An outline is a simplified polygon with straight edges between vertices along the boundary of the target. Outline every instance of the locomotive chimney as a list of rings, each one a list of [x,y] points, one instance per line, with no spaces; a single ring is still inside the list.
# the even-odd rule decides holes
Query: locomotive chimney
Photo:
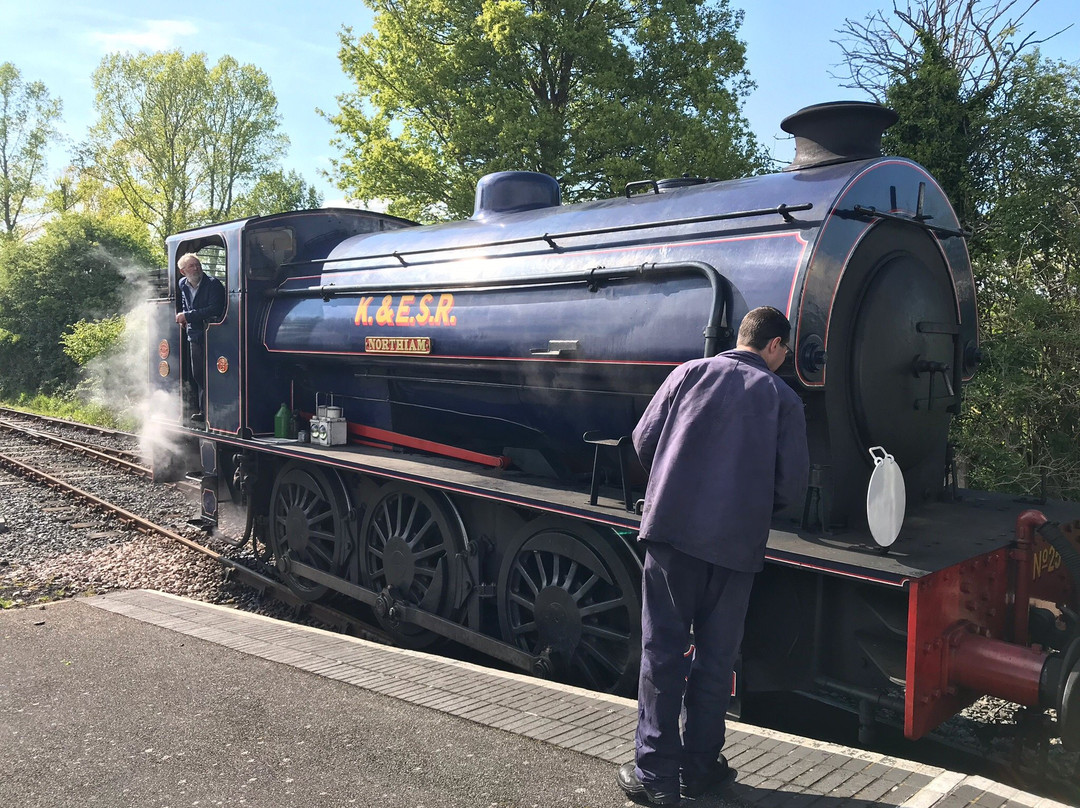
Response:
[[[780,124],[783,130],[795,136],[796,157],[783,171],[792,171],[850,161],[881,157],[881,136],[886,129],[898,120],[898,116],[893,110],[875,103],[852,101],[841,101],[820,104],[806,107],[784,119]]]

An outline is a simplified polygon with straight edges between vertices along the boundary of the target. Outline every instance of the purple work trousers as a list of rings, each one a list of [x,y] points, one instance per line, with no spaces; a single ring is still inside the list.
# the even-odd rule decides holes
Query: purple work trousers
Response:
[[[685,779],[696,780],[718,759],[725,741],[725,719],[730,700],[733,665],[741,643],[747,607],[755,573],[735,571],[691,557],[664,543],[648,542],[643,577],[642,656],[640,672],[638,721],[635,739],[637,775],[643,783],[658,790],[677,791],[680,769]],[[692,628],[695,652],[691,660],[686,653],[691,641]]]

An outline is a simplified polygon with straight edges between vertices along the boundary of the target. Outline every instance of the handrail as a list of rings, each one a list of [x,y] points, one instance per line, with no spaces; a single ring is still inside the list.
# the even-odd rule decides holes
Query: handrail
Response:
[[[406,257],[428,253],[483,249],[545,241],[552,249],[559,250],[557,240],[686,225],[771,215],[779,215],[788,223],[795,221],[791,214],[813,209],[813,203],[803,203],[792,205],[784,203],[774,207],[700,216],[590,229],[553,234],[545,233],[541,235],[478,243],[435,247],[375,254],[284,263],[281,268],[298,267],[362,260],[392,258],[407,267]]]

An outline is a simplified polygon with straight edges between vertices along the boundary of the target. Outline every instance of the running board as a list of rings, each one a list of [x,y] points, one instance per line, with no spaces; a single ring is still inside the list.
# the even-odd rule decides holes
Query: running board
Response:
[[[466,627],[404,603],[394,598],[388,590],[382,593],[375,592],[318,569],[290,559],[279,559],[279,568],[282,572],[320,584],[372,607],[378,615],[393,622],[409,624],[425,629],[511,665],[530,674],[544,678],[550,677],[553,672],[553,666],[547,652],[538,656],[530,654],[517,647],[476,632]]]

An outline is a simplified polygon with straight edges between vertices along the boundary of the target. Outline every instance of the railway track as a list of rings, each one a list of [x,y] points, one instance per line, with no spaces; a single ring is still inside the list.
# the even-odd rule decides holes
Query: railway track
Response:
[[[110,438],[133,441],[137,443],[138,439],[135,435],[119,430],[58,418],[31,413],[8,407],[0,406],[0,417],[4,418],[22,420],[30,424],[35,424]]]
[[[391,638],[356,615],[330,605],[304,603],[271,575],[257,548],[251,549],[244,540],[242,525],[227,525],[223,551],[181,532],[189,527],[175,527],[191,514],[190,494],[177,485],[148,487],[149,471],[138,462],[135,436],[113,430],[83,430],[80,425],[58,419],[40,419],[0,408],[0,443],[9,437],[16,450],[0,446],[0,467],[35,486],[46,487],[67,501],[77,500],[79,514],[89,509],[122,526],[123,531],[154,537],[207,561],[211,569],[224,571],[225,596],[215,592],[205,599],[228,602],[277,617],[305,620],[387,644]],[[999,705],[975,705],[975,713],[956,717],[933,736],[916,743],[904,741],[900,733],[889,731],[890,718],[882,717],[883,730],[876,744],[880,751],[958,770],[981,774],[1025,790],[1080,805],[1080,760],[1046,744],[1040,745],[1029,731],[1040,719],[1019,720],[1015,708]],[[817,711],[829,705],[795,706],[785,704],[755,710],[746,717],[755,723],[857,747],[857,726],[848,709],[822,713]],[[53,470],[60,454],[81,459],[73,471],[82,479],[96,481],[104,472],[131,480],[132,485],[152,492],[155,500],[177,497],[164,516],[146,517],[146,506],[118,504],[108,491],[88,491],[63,478],[65,472]],[[4,536],[0,533],[0,601],[4,596]],[[52,517],[64,517],[74,530],[81,515],[69,518],[54,505]],[[276,612],[265,607],[267,597],[283,607]],[[174,593],[198,597],[180,584]],[[80,433],[102,439],[105,443],[74,437]],[[239,588],[250,594],[247,602],[235,592]],[[1002,715],[988,719],[986,715],[996,710]],[[0,474],[0,497],[6,488]],[[4,513],[0,505],[0,530]],[[63,429],[63,437],[51,433]],[[151,547],[150,554],[164,552]],[[173,521],[174,528],[160,523]],[[485,665],[489,660],[472,659]]]
[[[383,632],[347,612],[324,605],[307,603],[296,597],[288,587],[255,568],[260,565],[259,552],[236,559],[130,510],[93,492],[82,489],[54,473],[39,467],[40,454],[30,449],[30,458],[0,452],[0,467],[33,483],[69,498],[74,498],[130,530],[141,534],[157,536],[195,552],[219,565],[227,579],[246,586],[262,597],[268,596],[297,611],[310,620],[356,636],[389,644],[391,639]],[[32,426],[34,418],[20,412],[22,424],[0,417],[0,433],[17,436],[32,446],[64,450],[148,481],[151,471],[133,460],[137,452],[59,437]],[[135,436],[113,430],[95,430],[91,433],[136,441]],[[72,423],[58,419],[42,419],[37,423],[73,429]],[[247,536],[231,539],[225,537],[222,541],[232,549],[244,546]]]
[[[65,449],[150,479],[152,475],[151,470],[138,462],[139,454],[135,451],[101,446],[88,442],[64,438],[0,417],[0,430],[5,432],[19,434],[34,441]]]

